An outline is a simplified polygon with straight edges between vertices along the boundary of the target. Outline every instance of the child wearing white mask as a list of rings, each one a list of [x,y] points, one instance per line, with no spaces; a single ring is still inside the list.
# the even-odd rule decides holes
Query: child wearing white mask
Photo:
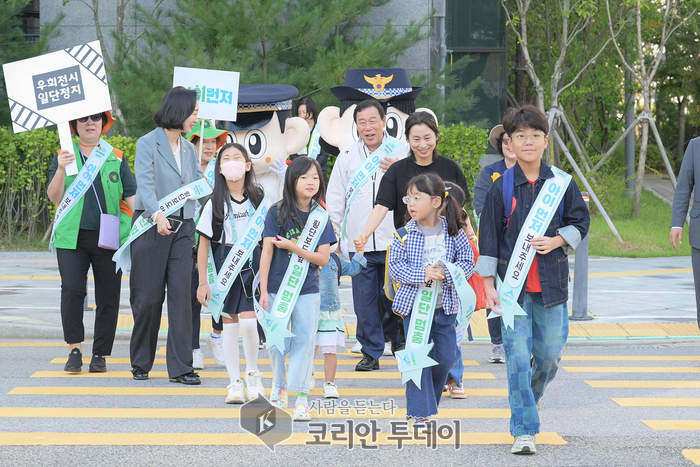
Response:
[[[199,280],[197,298],[203,307],[207,307],[211,292],[207,275],[207,263],[210,246],[217,272],[221,269],[224,260],[240,235],[245,235],[247,224],[264,199],[264,190],[254,183],[255,175],[246,149],[241,144],[231,143],[222,147],[215,164],[215,186],[210,200],[204,205],[197,228],[199,233],[198,262]],[[224,358],[230,381],[226,403],[242,403],[260,396],[265,397],[261,380],[262,373],[257,368],[259,338],[253,303],[254,292],[252,285],[254,275],[259,268],[261,247],[257,244],[252,254],[228,290],[222,310],[223,324],[223,342]],[[240,378],[238,339],[239,329],[242,335],[243,347],[246,363],[245,384]]]

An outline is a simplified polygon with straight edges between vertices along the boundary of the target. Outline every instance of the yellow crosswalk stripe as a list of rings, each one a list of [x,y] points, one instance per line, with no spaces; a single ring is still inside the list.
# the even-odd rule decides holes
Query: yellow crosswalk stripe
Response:
[[[239,417],[240,409],[227,406],[223,405],[217,408],[87,408],[77,407],[69,408],[47,407],[0,407],[0,418],[120,418],[159,419],[191,419],[206,418],[229,419]],[[319,414],[316,409],[310,410],[315,418],[389,418],[404,419],[406,415],[406,410],[399,408],[392,410],[347,408],[345,412],[341,412],[341,407],[337,406],[332,410],[321,409]],[[510,409],[441,409],[437,416],[430,418],[445,418],[449,419],[464,418],[510,418]],[[291,415],[294,409],[286,409]]]
[[[157,446],[204,445],[259,445],[263,443],[256,437],[247,433],[68,433],[34,432],[28,433],[0,432],[0,446],[51,445],[92,445],[105,446],[138,445]],[[513,443],[513,437],[508,433],[464,432],[460,434],[460,445],[508,445]],[[559,434],[551,432],[537,434],[537,445],[563,445],[568,444]],[[306,433],[295,433],[280,445],[303,445],[314,440],[313,435]],[[370,444],[396,446],[397,442],[390,439],[391,433],[378,433],[376,442]],[[437,437],[437,443],[443,445],[454,445],[455,441],[451,439],[444,440]],[[425,440],[416,439],[403,442],[405,444],[426,444]],[[328,437],[332,444],[347,445],[347,441],[333,441]],[[359,437],[356,437],[355,445],[359,445]]]
[[[72,378],[76,379],[83,378],[133,378],[131,371],[109,371],[105,373],[89,373],[85,372],[77,373],[68,373],[64,371],[37,371],[30,377],[35,378]],[[401,379],[401,372],[385,372],[373,371],[371,372],[336,372],[336,379]],[[221,371],[197,371],[202,379],[212,378],[214,379],[229,378],[228,373]],[[469,373],[465,372],[463,376],[464,380],[479,379],[497,379],[492,373]],[[150,379],[155,379],[168,378],[167,372],[163,371],[151,371],[149,374]],[[262,378],[273,378],[272,372],[263,372]],[[326,377],[323,372],[315,372],[316,378],[322,379]],[[244,377],[243,372],[240,377]]]
[[[129,358],[116,358],[106,357],[106,364],[130,364],[131,362]],[[337,365],[357,365],[359,360],[355,359],[355,360],[337,359]],[[396,366],[397,364],[396,360],[392,358],[380,359],[380,365]],[[51,360],[50,363],[55,364],[65,364],[68,359],[65,357],[56,357]],[[481,366],[478,362],[471,360],[464,360],[463,363],[466,366]],[[271,364],[270,359],[258,359],[257,363],[261,365],[267,365]],[[215,365],[216,363],[213,359],[205,358],[203,363],[210,365]],[[155,364],[165,364],[166,360],[163,358],[156,358],[154,361]],[[320,365],[324,365],[324,359],[315,359],[313,364]],[[239,359],[240,364],[245,364],[247,360],[243,359]]]
[[[612,400],[622,407],[700,407],[700,398],[612,398]]]
[[[700,420],[641,420],[645,425],[654,430],[700,430]]]
[[[651,366],[645,367],[579,367],[561,367],[569,372],[597,372],[620,373],[634,373],[638,372],[643,373],[700,373],[700,367],[653,367]]]
[[[135,396],[227,396],[227,388],[177,387],[150,388],[140,387],[15,387],[6,394],[11,395],[112,395]],[[406,391],[402,388],[338,388],[340,396],[404,396]],[[505,397],[509,394],[507,389],[478,389],[465,387],[465,391],[468,396],[491,397]],[[322,388],[312,389],[310,395],[323,395]],[[271,390],[266,388],[265,394],[269,395]]]
[[[700,465],[700,449],[686,449],[682,451],[683,456],[690,460],[692,462],[697,465]]]
[[[700,381],[650,381],[606,380],[596,380],[594,381],[584,381],[585,383],[594,388],[652,388],[675,389],[685,389],[700,388]]]

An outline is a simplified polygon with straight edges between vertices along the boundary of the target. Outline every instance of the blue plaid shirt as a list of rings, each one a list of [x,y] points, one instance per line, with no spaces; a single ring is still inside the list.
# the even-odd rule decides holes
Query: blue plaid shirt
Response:
[[[406,226],[407,233],[404,245],[398,237],[394,235],[389,254],[389,273],[391,278],[401,285],[397,291],[393,303],[394,312],[403,316],[407,316],[411,313],[419,285],[425,283],[425,269],[422,265],[425,240],[423,234],[417,226],[415,221],[411,219]],[[463,270],[467,279],[471,277],[474,267],[473,253],[465,233],[461,229],[456,237],[449,237],[446,219],[440,216],[444,232],[446,257]],[[442,307],[445,314],[457,314],[460,310],[460,304],[458,294],[453,284],[451,274],[446,269],[446,279],[442,281]]]

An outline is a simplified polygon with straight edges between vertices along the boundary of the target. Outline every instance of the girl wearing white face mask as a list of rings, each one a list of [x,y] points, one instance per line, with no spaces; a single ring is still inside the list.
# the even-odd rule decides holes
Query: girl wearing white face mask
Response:
[[[205,308],[210,297],[210,289],[207,278],[207,256],[211,246],[217,273],[239,235],[245,235],[246,225],[264,198],[264,191],[254,183],[255,177],[250,159],[244,147],[236,143],[223,146],[216,160],[215,171],[215,186],[210,200],[204,205],[197,228],[199,235],[198,258],[199,284],[196,297]],[[261,247],[257,245],[251,258],[231,285],[222,310],[223,324],[223,347],[225,364],[230,378],[226,403],[243,403],[264,394],[261,378],[262,374],[257,367],[259,337],[253,303],[252,279],[259,268]],[[239,328],[242,334],[244,354],[246,360],[245,385],[240,378],[238,341]]]

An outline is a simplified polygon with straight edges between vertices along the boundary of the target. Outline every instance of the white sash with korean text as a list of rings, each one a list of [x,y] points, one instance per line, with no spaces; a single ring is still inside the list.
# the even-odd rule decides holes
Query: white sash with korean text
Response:
[[[101,168],[114,148],[102,138],[99,143],[92,151],[72,183],[65,192],[63,197],[57,207],[50,243],[50,248],[53,252],[53,247],[56,229],[60,223],[90,188]]]
[[[286,351],[285,338],[294,336],[288,329],[291,315],[304,284],[309,268],[309,261],[294,253],[291,257],[286,271],[276,295],[274,303],[269,307],[269,311],[264,311],[258,302],[254,300],[256,315],[265,331],[267,344],[267,349],[276,348],[283,356]],[[303,230],[297,240],[297,246],[307,251],[314,251],[318,243],[320,236],[324,230],[328,221],[328,212],[316,204],[311,210]]]
[[[198,199],[211,194],[212,190],[208,183],[203,178],[176,190],[158,201],[159,208],[166,217],[172,213],[182,208],[189,199]],[[129,270],[131,265],[130,244],[149,229],[155,225],[147,218],[140,216],[133,224],[128,237],[124,244],[114,253],[113,260],[116,264],[116,272],[120,269],[125,273]]]
[[[366,183],[379,171],[381,160],[387,157],[394,157],[401,148],[404,143],[388,135],[384,137],[383,144],[368,157],[353,174],[350,179],[346,188],[345,201],[345,214],[341,226],[340,248],[343,256],[349,260],[349,244],[347,234],[347,220],[351,205],[360,188]]]
[[[207,265],[207,278],[210,288],[210,299],[207,303],[207,310],[211,312],[213,319],[218,322],[227,295],[233,282],[253,254],[256,246],[261,238],[267,213],[271,204],[269,199],[266,195],[247,223],[244,232],[239,236],[234,237],[236,242],[229,252],[217,275],[211,247],[209,249]],[[236,230],[233,221],[233,215],[231,214],[232,229]]]
[[[317,158],[321,151],[320,140],[320,132],[316,124],[311,135],[309,143],[306,148],[307,150],[307,156],[313,159],[317,159]]]
[[[525,316],[525,312],[517,302],[522,289],[526,282],[529,270],[534,258],[535,251],[530,242],[535,238],[543,236],[552,220],[567,189],[572,177],[568,174],[555,167],[550,167],[555,176],[546,180],[537,198],[533,204],[518,237],[507,268],[504,282],[497,275],[497,284],[499,299],[502,305],[501,310],[493,310],[488,318],[497,318],[500,311],[505,327],[514,329],[514,319],[516,315]]]

